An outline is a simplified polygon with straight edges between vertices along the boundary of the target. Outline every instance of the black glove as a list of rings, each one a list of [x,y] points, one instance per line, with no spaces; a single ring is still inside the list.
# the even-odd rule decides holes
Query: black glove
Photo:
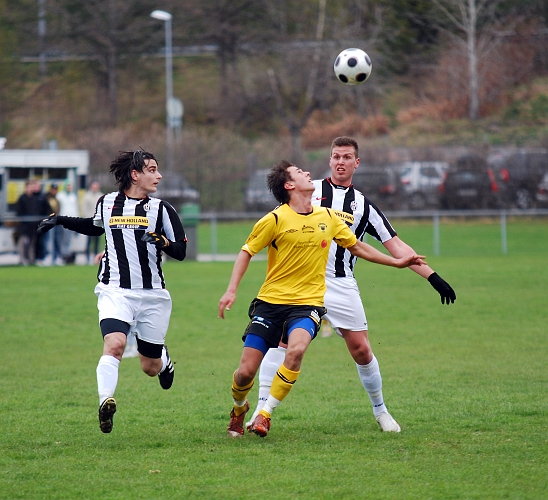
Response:
[[[57,216],[54,212],[46,218],[40,221],[38,225],[37,232],[37,233],[42,234],[47,232],[51,229],[56,225],[57,225]]]
[[[450,285],[435,272],[428,277],[428,280],[433,287],[440,295],[442,304],[446,303],[448,305],[456,300],[456,294]]]
[[[164,236],[158,234],[154,232],[145,232],[142,237],[141,240],[148,243],[153,243],[159,248],[165,248],[170,245],[170,241]]]

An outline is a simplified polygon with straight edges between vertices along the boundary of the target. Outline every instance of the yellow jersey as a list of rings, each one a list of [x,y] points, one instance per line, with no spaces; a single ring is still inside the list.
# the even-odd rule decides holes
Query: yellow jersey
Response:
[[[257,296],[260,300],[275,304],[304,305],[323,306],[324,300],[326,267],[331,241],[334,240],[339,245],[346,248],[354,245],[357,239],[346,223],[330,210],[324,207],[313,206],[313,211],[306,215],[299,214],[292,209],[287,204],[283,204],[263,217],[257,222],[242,249],[252,256],[268,246],[267,276]]]

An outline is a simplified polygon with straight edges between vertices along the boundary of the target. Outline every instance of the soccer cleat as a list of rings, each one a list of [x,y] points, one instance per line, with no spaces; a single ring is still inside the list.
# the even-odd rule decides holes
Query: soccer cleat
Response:
[[[260,413],[259,413],[253,422],[248,430],[249,431],[254,433],[261,437],[266,437],[270,429],[271,423],[271,419],[266,417]]]
[[[250,407],[248,402],[246,399],[244,406],[244,411],[238,416],[235,415],[234,408],[231,410],[230,417],[230,421],[227,430],[228,435],[232,437],[241,437],[244,435],[244,431],[243,424],[247,413]]]
[[[158,374],[160,384],[163,389],[167,390],[172,386],[174,378],[174,367],[168,353],[167,346],[163,345],[166,352],[167,358],[167,362],[166,366],[164,370]]]
[[[395,432],[400,433],[401,429],[399,425],[389,413],[385,411],[379,414],[376,419],[380,426],[383,432]]]
[[[100,405],[98,413],[100,428],[103,433],[111,433],[113,426],[113,416],[116,411],[116,400],[110,396],[109,398],[105,399],[101,405]]]

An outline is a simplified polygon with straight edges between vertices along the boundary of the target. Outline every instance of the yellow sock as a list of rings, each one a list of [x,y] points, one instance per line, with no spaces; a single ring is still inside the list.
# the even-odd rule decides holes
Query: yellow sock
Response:
[[[295,371],[289,370],[282,362],[282,364],[277,371],[272,383],[270,394],[279,401],[282,401],[287,395],[290,391],[297,379],[301,371]]]
[[[234,375],[233,374],[232,391],[232,395],[234,402],[234,412],[237,417],[245,411],[245,403],[247,394],[249,393],[254,384],[254,380],[246,386],[240,387],[242,386],[237,385],[234,379]]]

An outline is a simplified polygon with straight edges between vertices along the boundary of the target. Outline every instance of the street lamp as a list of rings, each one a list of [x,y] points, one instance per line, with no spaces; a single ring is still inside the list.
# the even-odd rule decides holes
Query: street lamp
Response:
[[[172,49],[172,24],[171,26],[172,15],[165,11],[159,10],[155,10],[149,15],[155,19],[160,20],[165,22],[165,64],[166,86],[166,136],[167,162],[167,173],[171,174],[173,170],[173,125],[172,121],[173,93]]]

